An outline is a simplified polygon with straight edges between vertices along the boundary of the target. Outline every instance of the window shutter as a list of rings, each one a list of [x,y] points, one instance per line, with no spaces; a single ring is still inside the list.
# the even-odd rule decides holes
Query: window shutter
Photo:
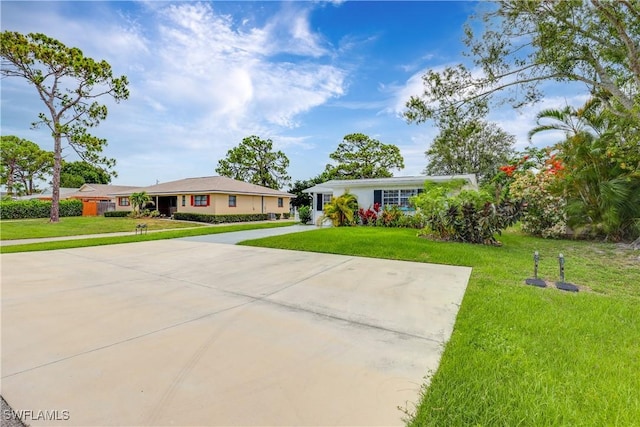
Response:
[[[382,190],[374,190],[374,204],[377,203],[380,205],[382,205]]]
[[[205,196],[207,197],[206,206],[209,206],[210,204],[210,195]]]
[[[317,199],[316,210],[318,211],[322,211],[322,207],[323,195],[321,194],[317,194]]]
[[[194,195],[191,195],[191,206],[194,206]]]

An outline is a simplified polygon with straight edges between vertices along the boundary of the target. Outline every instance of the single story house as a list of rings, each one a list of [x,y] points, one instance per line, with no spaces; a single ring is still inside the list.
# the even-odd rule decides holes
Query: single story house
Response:
[[[186,212],[218,215],[231,214],[281,214],[290,212],[290,201],[295,195],[266,187],[248,183],[221,176],[211,176],[207,177],[189,178],[117,192],[111,194],[116,200],[116,210],[133,210],[128,196],[134,193],[145,192],[149,195],[157,210],[165,216],[171,216],[176,212]]]
[[[302,191],[312,196],[312,219],[315,224],[320,216],[322,216],[324,205],[330,202],[333,197],[337,197],[348,191],[357,197],[360,208],[368,209],[378,202],[381,206],[395,205],[404,210],[410,210],[409,199],[422,191],[426,181],[443,182],[451,181],[455,179],[463,179],[467,181],[467,188],[478,189],[477,179],[474,174],[435,176],[411,176],[384,178],[348,180],[331,180]]]

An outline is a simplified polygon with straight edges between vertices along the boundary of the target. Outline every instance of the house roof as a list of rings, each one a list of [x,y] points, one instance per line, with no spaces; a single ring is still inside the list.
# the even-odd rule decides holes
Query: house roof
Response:
[[[211,176],[207,177],[189,178],[143,187],[134,188],[124,191],[117,191],[110,194],[120,196],[124,196],[139,192],[145,192],[150,195],[202,194],[219,193],[230,194],[243,194],[284,197],[295,197],[295,195],[281,191],[258,185],[244,182],[221,176]]]
[[[29,195],[17,197],[18,200],[23,200],[45,198],[51,198],[53,192],[52,188],[48,188],[39,193],[36,193]],[[60,187],[59,189],[60,199],[68,198],[70,193],[71,194],[76,192],[80,189],[74,188]]]
[[[138,187],[132,186],[128,186],[104,184],[96,184],[93,183],[89,184],[84,184],[78,189],[74,192],[65,195],[71,198],[75,197],[80,198],[80,197],[101,198],[110,198],[112,193],[121,192],[125,192],[136,188]]]
[[[464,174],[462,175],[430,176],[410,176],[383,178],[347,180],[331,180],[307,189],[303,190],[304,193],[318,193],[331,192],[335,189],[369,187],[385,188],[411,186],[423,187],[425,181],[442,182],[450,181],[454,179],[466,179],[472,186],[477,187],[477,182],[475,174]]]

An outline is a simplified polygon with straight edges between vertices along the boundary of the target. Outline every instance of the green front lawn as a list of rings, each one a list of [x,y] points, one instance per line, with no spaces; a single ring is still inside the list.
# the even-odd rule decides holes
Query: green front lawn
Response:
[[[447,344],[438,370],[434,373],[424,372],[431,384],[420,397],[418,407],[407,408],[413,415],[408,423],[417,426],[505,425],[629,426],[638,424],[640,413],[640,253],[609,244],[548,240],[526,237],[512,229],[501,237],[504,247],[494,247],[438,242],[417,238],[415,230],[355,227],[327,229],[250,241],[247,245],[467,266],[474,267],[451,340]],[[553,281],[558,279],[558,255],[561,251],[566,258],[566,280],[584,287],[577,295],[553,288],[542,289],[524,285],[523,280],[532,275],[533,265],[532,257],[535,249],[541,252],[540,277]]]
[[[274,222],[248,223],[181,229],[171,229],[154,233],[136,234],[131,230],[129,235],[122,235],[69,240],[54,241],[50,241],[4,246],[0,246],[0,254],[10,253],[40,251],[64,249],[138,242],[169,239],[239,231],[271,228],[291,226],[295,223],[291,221],[276,221]]]
[[[67,236],[134,231],[138,223],[146,223],[149,230],[171,229],[203,226],[205,224],[182,222],[156,218],[146,218],[140,219],[97,216],[98,217],[62,217],[58,223],[50,223],[48,218],[17,220],[5,220],[0,222],[0,240],[10,240]]]

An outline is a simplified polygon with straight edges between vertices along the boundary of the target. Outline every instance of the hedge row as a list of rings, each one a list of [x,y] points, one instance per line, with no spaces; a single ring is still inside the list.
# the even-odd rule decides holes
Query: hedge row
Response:
[[[174,219],[179,220],[201,222],[218,224],[221,223],[243,222],[260,221],[268,220],[268,214],[241,214],[219,215],[175,212],[173,216]]]
[[[107,217],[127,217],[133,212],[131,211],[106,211],[108,212],[104,212],[104,216]]]
[[[48,218],[50,215],[52,202],[35,199],[29,200],[7,201],[0,201],[0,219],[21,219]],[[61,200],[59,203],[59,217],[82,216],[83,202],[78,200]]]

